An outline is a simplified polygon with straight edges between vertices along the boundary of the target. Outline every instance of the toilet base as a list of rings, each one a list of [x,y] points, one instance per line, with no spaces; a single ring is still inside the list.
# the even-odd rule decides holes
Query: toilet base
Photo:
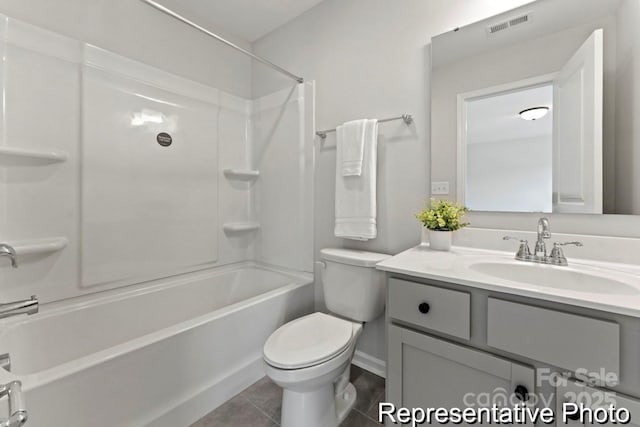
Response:
[[[357,393],[355,387],[350,382],[340,396],[335,396],[336,400],[336,411],[338,426],[346,418],[355,405]]]
[[[356,396],[356,392],[355,388],[351,383],[347,386],[340,396],[335,395],[334,383],[330,383],[323,387],[311,391],[301,392],[284,389],[283,394],[281,427],[299,427],[303,421],[305,427],[337,427],[347,416],[355,404]]]

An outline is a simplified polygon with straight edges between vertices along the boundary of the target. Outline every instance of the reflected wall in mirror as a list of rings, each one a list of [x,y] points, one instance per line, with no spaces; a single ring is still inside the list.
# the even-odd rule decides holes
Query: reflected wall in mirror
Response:
[[[453,194],[448,196],[477,211],[640,214],[640,121],[633,123],[640,109],[640,0],[538,0],[517,9],[435,37],[432,42],[432,181],[448,181]]]
[[[553,88],[549,83],[532,86],[526,85],[508,90],[491,90],[461,96],[461,122],[463,126],[461,137],[460,160],[464,186],[460,190],[459,196],[470,209],[488,211],[550,212],[552,208],[552,114],[548,114],[553,102]],[[541,112],[535,120],[525,120],[519,116],[519,112],[531,113],[536,106]],[[525,176],[529,178],[522,181],[513,179],[517,176]]]

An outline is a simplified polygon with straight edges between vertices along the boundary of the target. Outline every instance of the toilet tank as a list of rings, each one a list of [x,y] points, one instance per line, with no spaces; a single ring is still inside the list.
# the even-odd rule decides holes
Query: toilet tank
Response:
[[[321,259],[324,263],[323,270],[321,276],[326,306],[331,312],[354,321],[363,322],[371,321],[383,314],[386,298],[385,273],[375,269],[376,264],[390,257],[390,255],[363,251],[333,248],[321,249]]]

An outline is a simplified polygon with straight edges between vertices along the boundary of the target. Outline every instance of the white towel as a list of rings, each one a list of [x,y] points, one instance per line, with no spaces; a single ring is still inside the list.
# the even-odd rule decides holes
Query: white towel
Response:
[[[343,163],[343,150],[337,149],[336,170],[335,217],[335,235],[339,237],[357,240],[367,240],[377,238],[377,228],[376,221],[377,217],[376,194],[377,164],[377,141],[378,131],[377,120],[366,120],[364,128],[364,140],[362,170],[360,176],[343,176],[341,167]]]
[[[342,153],[342,162],[338,165],[343,176],[360,176],[362,172],[362,168],[364,144],[366,119],[347,122],[342,125],[337,127],[336,131],[337,135],[337,149]]]

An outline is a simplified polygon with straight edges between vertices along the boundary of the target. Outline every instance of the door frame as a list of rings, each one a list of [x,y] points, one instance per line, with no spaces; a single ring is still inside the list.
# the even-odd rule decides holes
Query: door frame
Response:
[[[553,84],[554,79],[558,76],[558,71],[529,78],[461,93],[457,94],[457,153],[456,200],[457,203],[464,205],[466,196],[467,144],[467,101],[502,94],[549,84]]]

